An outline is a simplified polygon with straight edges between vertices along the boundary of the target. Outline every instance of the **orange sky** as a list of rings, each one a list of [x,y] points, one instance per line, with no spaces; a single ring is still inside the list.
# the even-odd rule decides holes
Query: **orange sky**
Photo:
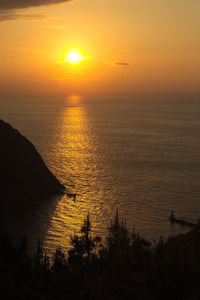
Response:
[[[0,0],[0,35],[1,39],[0,46],[0,94],[21,93],[27,94],[44,93],[75,93],[156,92],[200,92],[200,0],[136,0],[132,1],[128,0],[76,0],[55,5],[23,8],[23,3],[28,3],[24,0],[8,0],[14,6],[5,8],[6,0]],[[62,55],[65,49],[76,47],[82,49],[89,59],[74,67],[61,61]],[[21,9],[13,9],[16,2],[21,5]],[[37,0],[37,4],[43,4],[45,0]],[[59,0],[51,0],[48,2],[59,2]]]

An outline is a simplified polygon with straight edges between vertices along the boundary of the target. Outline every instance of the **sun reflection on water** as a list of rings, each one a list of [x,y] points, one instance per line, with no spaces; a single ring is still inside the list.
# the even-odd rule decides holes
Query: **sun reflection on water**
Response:
[[[77,194],[76,201],[69,199],[66,194],[58,203],[46,234],[45,243],[47,251],[51,252],[52,245],[60,245],[65,249],[69,247],[69,237],[74,231],[78,232],[85,216],[89,210],[90,213],[94,232],[99,232],[100,227],[104,232],[106,225],[102,220],[106,215],[111,216],[111,205],[105,201],[110,195],[110,190],[115,188],[112,185],[112,181],[107,174],[105,164],[102,156],[98,150],[95,134],[90,127],[89,118],[85,109],[81,104],[81,97],[74,96],[67,99],[66,105],[59,120],[58,131],[58,140],[55,146],[56,164],[57,174],[64,184],[68,192]],[[102,184],[103,181],[110,186],[107,188]]]

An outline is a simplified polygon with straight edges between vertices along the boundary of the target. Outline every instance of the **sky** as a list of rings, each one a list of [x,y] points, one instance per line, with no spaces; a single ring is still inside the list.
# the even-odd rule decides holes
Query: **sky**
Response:
[[[73,0],[69,1],[61,0],[0,0],[0,94],[6,95],[13,94],[46,94],[51,93],[55,94],[104,93],[200,93],[200,0],[194,0]],[[67,50],[79,48],[86,58],[80,63],[73,65],[63,59]]]

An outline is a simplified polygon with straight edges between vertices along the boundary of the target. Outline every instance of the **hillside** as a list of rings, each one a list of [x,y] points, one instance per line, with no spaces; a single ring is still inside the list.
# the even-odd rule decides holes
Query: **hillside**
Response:
[[[56,194],[64,192],[64,187],[55,177],[47,167],[44,162],[42,158],[34,146],[27,138],[23,136],[15,129],[10,125],[2,120],[0,120],[0,183],[1,181],[0,195],[16,194],[41,195]]]

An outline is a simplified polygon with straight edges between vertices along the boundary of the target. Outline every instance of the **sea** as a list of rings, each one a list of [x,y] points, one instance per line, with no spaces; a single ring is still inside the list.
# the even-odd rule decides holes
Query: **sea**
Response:
[[[25,212],[21,206],[21,212],[12,214],[8,211],[1,216],[1,220],[15,238],[27,235],[31,250],[36,246],[38,239],[42,240],[46,252],[51,253],[60,245],[65,252],[70,248],[70,237],[75,233],[79,234],[85,217],[89,213],[92,226],[92,233],[105,239],[108,228],[118,208],[120,218],[125,220],[130,231],[134,230],[153,243],[161,237],[166,238],[187,232],[191,229],[176,224],[172,225],[168,220],[172,209],[176,217],[195,223],[200,219],[200,95],[196,94],[185,95],[177,94],[116,94],[78,95],[68,95],[7,96],[0,96],[0,118],[8,122],[17,129],[33,143],[48,167],[57,178],[64,184],[68,193],[76,193],[76,199],[70,198],[66,195],[54,197],[35,203],[35,207]]]

